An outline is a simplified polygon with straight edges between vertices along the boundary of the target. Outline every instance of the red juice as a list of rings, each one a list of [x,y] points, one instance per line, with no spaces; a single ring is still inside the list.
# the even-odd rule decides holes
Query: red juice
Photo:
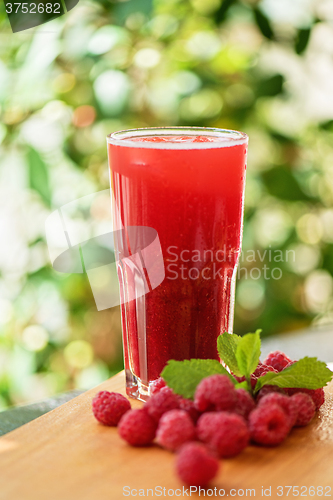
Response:
[[[232,331],[235,275],[241,248],[247,143],[247,136],[243,133],[213,129],[176,129],[144,129],[113,134],[108,143],[112,190],[118,215],[114,217],[114,229],[125,229],[131,227],[147,227],[157,230],[163,256],[165,277],[161,284],[147,293],[140,299],[122,300],[122,321],[125,365],[128,381],[128,392],[144,399],[149,393],[149,384],[158,377],[169,359],[218,358],[216,339],[221,332]],[[136,286],[133,270],[119,263],[120,294],[124,297],[128,286]]]

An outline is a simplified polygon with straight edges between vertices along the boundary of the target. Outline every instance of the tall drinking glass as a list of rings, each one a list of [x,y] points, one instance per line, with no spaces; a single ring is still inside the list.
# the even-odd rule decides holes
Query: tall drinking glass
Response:
[[[169,359],[218,358],[216,340],[219,334],[232,331],[236,269],[241,249],[246,160],[248,136],[241,132],[211,128],[173,127],[139,129],[116,132],[108,136],[108,146],[117,268],[120,287],[123,339],[127,394],[145,401],[150,394],[152,382],[158,378]]]

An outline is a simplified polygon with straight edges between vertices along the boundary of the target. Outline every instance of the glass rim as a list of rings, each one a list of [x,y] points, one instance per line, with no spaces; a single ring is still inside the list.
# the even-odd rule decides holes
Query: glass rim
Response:
[[[233,130],[208,127],[200,127],[173,126],[169,127],[151,127],[123,130],[117,131],[112,133],[107,136],[107,143],[116,146],[155,149],[180,149],[184,150],[201,149],[208,149],[235,146],[248,143],[248,136],[243,132]],[[182,142],[169,142],[165,143],[132,141],[132,138],[152,136],[158,136],[201,135],[209,137],[221,138],[221,141],[217,140],[213,142]]]

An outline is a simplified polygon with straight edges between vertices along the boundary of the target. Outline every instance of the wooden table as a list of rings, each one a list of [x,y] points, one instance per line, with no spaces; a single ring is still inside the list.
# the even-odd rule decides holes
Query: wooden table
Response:
[[[305,356],[317,356],[321,361],[329,362],[333,362],[333,325],[327,325],[322,327],[308,328],[303,330],[288,332],[262,339],[262,355],[262,361],[271,350],[281,349],[287,353],[291,358],[298,359]],[[52,410],[83,392],[77,390],[54,396],[49,398],[32,404],[19,406],[0,412],[0,436],[5,434]]]
[[[132,448],[119,438],[116,429],[102,426],[95,421],[91,411],[91,399],[98,390],[109,390],[124,393],[124,374],[122,372],[110,380],[0,438],[0,500],[116,500],[126,498],[124,494],[131,491],[139,497],[140,489],[151,498],[153,491],[161,491],[163,499],[170,497],[172,492],[183,497],[181,484],[174,474],[174,455],[156,446],[144,448]],[[220,472],[211,487],[225,490],[225,495],[234,498],[250,498],[250,490],[255,490],[256,497],[262,498],[262,487],[268,493],[271,487],[271,498],[286,498],[286,488],[283,496],[278,496],[279,487],[293,486],[309,495],[309,487],[325,487],[333,489],[333,383],[326,390],[327,400],[316,418],[307,428],[295,429],[282,446],[268,449],[250,446],[238,457],[224,461]],[[133,408],[141,407],[142,403],[131,400]],[[311,498],[322,498],[316,492]],[[158,486],[162,490],[153,490]],[[191,494],[196,498],[199,494]]]

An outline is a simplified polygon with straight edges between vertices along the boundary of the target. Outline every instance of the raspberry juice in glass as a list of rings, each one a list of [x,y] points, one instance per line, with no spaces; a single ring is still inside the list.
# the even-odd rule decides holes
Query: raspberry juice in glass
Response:
[[[127,394],[142,400],[149,398],[151,383],[158,378],[169,359],[211,358],[219,359],[216,344],[217,336],[225,331],[232,332],[235,279],[241,247],[247,146],[248,139],[245,133],[222,129],[185,127],[139,129],[117,132],[108,136],[108,146],[115,241],[115,251],[120,289],[124,354]],[[134,259],[133,245],[137,245],[138,251]],[[144,237],[151,230],[151,239]],[[155,274],[162,278],[154,281]],[[154,245],[149,245],[155,236]]]

